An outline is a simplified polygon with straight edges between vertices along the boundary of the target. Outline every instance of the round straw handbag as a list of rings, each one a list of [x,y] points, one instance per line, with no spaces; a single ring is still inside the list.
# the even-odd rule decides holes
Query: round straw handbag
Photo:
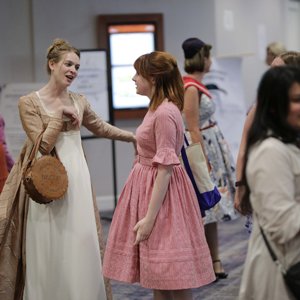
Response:
[[[49,203],[55,200],[61,199],[67,191],[68,185],[68,177],[65,168],[61,162],[58,158],[55,148],[52,150],[51,154],[42,156],[36,159],[36,157],[42,137],[42,133],[38,138],[30,154],[28,162],[24,170],[23,175],[23,182],[26,191],[30,198],[38,203],[43,204]]]

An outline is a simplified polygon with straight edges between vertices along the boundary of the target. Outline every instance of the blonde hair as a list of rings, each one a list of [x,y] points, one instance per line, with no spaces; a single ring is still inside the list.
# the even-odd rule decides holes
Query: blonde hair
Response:
[[[74,47],[65,40],[57,38],[53,41],[52,45],[49,46],[47,50],[47,72],[50,76],[51,72],[49,65],[50,60],[51,61],[55,63],[59,62],[61,58],[62,55],[67,52],[74,52],[80,59],[80,51],[76,48]]]
[[[177,62],[175,58],[170,54],[166,52],[156,51],[146,54],[139,57],[134,63],[134,67],[137,73],[143,77],[150,82],[154,82],[154,92],[150,101],[149,110],[156,110],[158,106],[162,103],[165,98],[172,102],[181,110],[183,109],[184,91],[182,77],[178,68]]]
[[[282,43],[278,42],[273,42],[269,44],[268,43],[267,50],[267,51],[271,52],[274,56],[277,56],[286,51],[286,49],[284,45]]]

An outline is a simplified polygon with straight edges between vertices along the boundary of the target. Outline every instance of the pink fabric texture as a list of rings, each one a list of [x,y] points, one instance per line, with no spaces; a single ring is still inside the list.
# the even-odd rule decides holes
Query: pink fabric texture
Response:
[[[122,191],[113,218],[106,247],[103,270],[104,276],[113,279],[130,283],[138,282],[144,287],[153,289],[172,290],[194,288],[210,283],[215,279],[210,253],[205,238],[203,225],[197,200],[191,184],[185,171],[182,167],[178,158],[183,142],[183,125],[180,111],[172,102],[163,102],[155,112],[148,112],[136,133],[139,154]],[[141,242],[138,246],[134,246],[135,236],[133,229],[136,223],[145,216],[148,206],[157,172],[157,164],[173,165],[173,171],[166,196],[157,216],[155,224],[148,240]]]
[[[0,114],[0,143],[4,144],[3,145],[4,150],[5,154],[5,157],[7,165],[7,170],[10,171],[14,164],[14,161],[9,152],[7,148],[5,137],[5,123],[3,118]]]

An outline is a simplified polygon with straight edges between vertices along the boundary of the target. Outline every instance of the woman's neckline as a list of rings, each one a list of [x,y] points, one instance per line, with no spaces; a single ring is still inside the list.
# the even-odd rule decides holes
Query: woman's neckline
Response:
[[[56,113],[53,111],[51,111],[47,109],[42,99],[41,98],[39,91],[37,91],[35,92],[40,103],[43,108],[47,113],[47,114],[51,114],[49,115]]]
[[[39,91],[37,91],[35,92],[40,103],[43,108],[47,114],[51,115],[55,114],[55,111],[52,111],[47,108],[44,103],[40,95]],[[72,102],[72,104],[76,109],[78,112],[78,108],[74,100],[72,95],[69,92],[68,94]]]

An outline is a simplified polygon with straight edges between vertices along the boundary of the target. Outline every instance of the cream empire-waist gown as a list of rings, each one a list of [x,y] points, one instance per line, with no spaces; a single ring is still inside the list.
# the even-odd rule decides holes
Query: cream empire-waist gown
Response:
[[[61,132],[55,146],[60,159],[67,170],[69,182],[68,190],[63,199],[52,202],[46,205],[41,205],[33,201],[29,202],[26,237],[26,259],[27,263],[25,288],[23,300],[104,300],[106,296],[102,273],[100,252],[95,220],[90,176],[81,143],[80,131]]]

